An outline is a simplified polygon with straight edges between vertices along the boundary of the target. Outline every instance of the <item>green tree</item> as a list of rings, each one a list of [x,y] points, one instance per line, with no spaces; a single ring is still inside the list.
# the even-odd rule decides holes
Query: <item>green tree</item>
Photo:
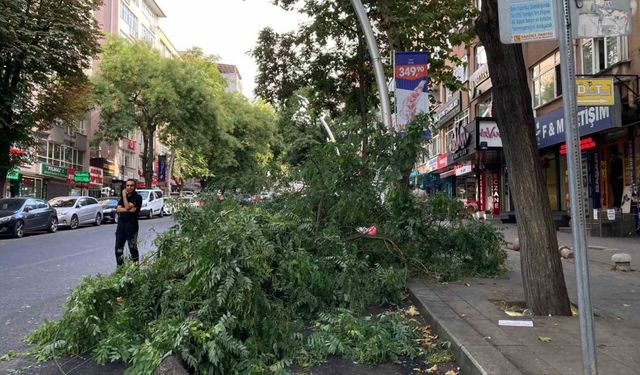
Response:
[[[525,296],[527,303],[536,315],[570,315],[571,313],[562,267],[558,254],[557,238],[552,218],[546,185],[544,183],[537,142],[534,135],[535,125],[532,108],[532,103],[521,46],[517,44],[502,44],[499,38],[497,0],[487,0],[482,3],[481,15],[476,22],[475,28],[487,52],[489,70],[493,82],[501,82],[493,86],[493,107],[501,137],[510,177],[510,188],[515,207],[521,250],[521,264]]]
[[[267,184],[267,174],[273,158],[272,149],[275,140],[274,135],[276,127],[277,117],[273,108],[264,102],[251,102],[241,95],[230,93],[223,96],[220,102],[220,120],[228,131],[223,138],[211,143],[217,147],[210,147],[206,155],[210,172],[212,177],[204,179],[206,185],[217,187],[223,190],[227,188],[241,188],[247,191],[254,191],[260,189]]]
[[[92,14],[102,4],[101,0],[34,1],[30,0],[0,0],[0,187],[4,186],[7,172],[18,159],[10,158],[8,151],[12,145],[25,149],[36,144],[34,129],[45,130],[56,121],[71,123],[83,116],[88,108],[89,83],[82,70],[90,67],[92,57],[98,53],[99,28]]]
[[[141,157],[146,186],[150,187],[153,174],[154,142],[157,136],[166,144],[174,148],[193,149],[203,148],[207,141],[206,133],[215,130],[217,122],[215,100],[216,93],[209,79],[210,73],[191,61],[165,58],[145,42],[130,43],[115,36],[105,46],[100,72],[94,79],[94,90],[96,103],[100,109],[100,130],[95,141],[114,141],[124,137],[129,132],[139,128],[143,136],[143,149]]]

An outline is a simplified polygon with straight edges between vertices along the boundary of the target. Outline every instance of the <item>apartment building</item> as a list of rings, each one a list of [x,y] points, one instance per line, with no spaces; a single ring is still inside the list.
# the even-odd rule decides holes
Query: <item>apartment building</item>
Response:
[[[615,84],[615,102],[613,106],[591,106],[579,107],[579,117],[585,197],[585,206],[592,221],[608,210],[613,225],[633,213],[631,202],[638,197],[638,187],[640,183],[640,96],[640,17],[633,17],[633,32],[629,36],[583,39],[574,41],[577,74],[581,76],[611,78]],[[432,140],[427,146],[432,157],[418,163],[416,182],[429,192],[443,191],[504,220],[515,220],[515,215],[509,189],[509,178],[498,130],[491,112],[492,101],[491,82],[484,47],[479,43],[473,46],[457,46],[452,52],[467,62],[454,69],[459,80],[464,83],[465,91],[450,92],[443,87],[435,87],[432,93],[441,104],[435,108],[436,131]],[[537,42],[522,44],[528,76],[536,125],[535,134],[537,138],[550,203],[557,225],[568,225],[569,198],[566,148],[564,136],[560,58],[557,42]]]
[[[238,69],[236,65],[228,64],[222,64],[217,64],[220,73],[227,83],[227,86],[224,91],[228,93],[232,92],[236,92],[242,94],[242,78]]]

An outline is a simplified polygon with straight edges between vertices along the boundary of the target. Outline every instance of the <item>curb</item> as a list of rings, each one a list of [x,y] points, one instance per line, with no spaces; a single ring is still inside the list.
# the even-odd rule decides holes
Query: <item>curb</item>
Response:
[[[423,284],[424,286],[417,285],[423,281],[412,280],[408,284],[408,290],[411,299],[426,320],[437,334],[451,343],[451,351],[464,375],[521,375],[523,374],[492,345],[486,342],[482,336],[472,327],[462,319],[450,307]],[[427,298],[422,294],[426,293],[430,296]],[[421,292],[417,289],[426,289]]]

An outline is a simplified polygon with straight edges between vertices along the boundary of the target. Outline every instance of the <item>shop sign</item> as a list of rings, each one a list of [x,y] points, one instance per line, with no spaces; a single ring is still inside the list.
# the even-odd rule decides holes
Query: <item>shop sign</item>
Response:
[[[577,105],[582,106],[594,105],[607,106],[614,105],[614,90],[615,88],[613,78],[576,78],[577,101]]]
[[[7,176],[6,179],[9,180],[19,180],[20,178],[20,171],[18,167],[13,167],[7,172]]]
[[[499,130],[497,124],[494,120],[478,120],[478,131],[479,135],[478,140],[478,144],[479,146],[486,142],[486,147],[491,148],[498,148],[502,147],[502,143]]]
[[[483,169],[480,174],[479,188],[480,204],[480,211],[485,211],[486,209],[486,194],[485,196],[486,188],[486,177],[487,171]]]
[[[41,174],[45,176],[64,178],[66,179],[67,177],[67,168],[54,166],[46,164],[41,164]]]
[[[455,171],[455,175],[458,176],[464,175],[472,172],[473,171],[473,167],[471,163],[469,163],[471,162],[456,166]]]
[[[436,169],[439,169],[444,168],[448,165],[447,154],[445,153],[441,153],[443,154],[439,154],[437,158],[437,162]]]
[[[490,185],[492,201],[492,215],[496,215],[500,214],[500,176],[499,171],[493,171],[491,174],[491,178]]]
[[[103,173],[106,175],[111,176],[115,176],[116,174],[116,168],[115,164],[111,161],[105,159],[103,165]]]
[[[488,64],[484,64],[472,74],[469,80],[469,89],[473,98],[479,97],[482,93],[487,91],[491,86],[490,76],[488,66]]]
[[[437,168],[438,157],[437,156],[428,160],[426,164],[427,166],[427,171],[430,172],[435,170],[439,168]]]
[[[89,171],[90,175],[90,181],[92,184],[101,185],[103,184],[103,169],[95,167],[90,167]]]
[[[454,153],[463,149],[468,146],[471,137],[465,126],[461,122],[454,131],[450,140],[449,145],[449,152]]]
[[[580,141],[580,150],[586,150],[593,149],[597,146],[595,142],[592,137],[588,137],[583,139]],[[567,151],[566,146],[566,144],[562,144],[560,147],[560,155],[566,155]]]
[[[136,145],[136,141],[134,140],[129,140],[128,143],[128,149],[131,150],[135,150]]]
[[[461,94],[462,93],[458,92],[442,106],[440,110],[437,111],[434,116],[433,121],[436,125],[437,128],[442,125],[452,118],[461,111]]]
[[[422,164],[417,165],[417,172],[420,174],[424,174],[428,172],[427,169],[427,165],[426,163],[422,163]]]
[[[76,172],[74,175],[74,182],[79,183],[89,183],[90,181],[90,176],[89,172]]]
[[[67,184],[74,184],[74,177],[76,170],[71,168],[67,170]]]
[[[589,106],[578,108],[578,119],[579,135],[584,136],[619,126],[620,121],[616,121],[614,106]],[[564,109],[561,108],[536,118],[536,135],[539,148],[548,147],[565,141]]]
[[[137,188],[142,188],[142,189],[146,188],[146,183],[143,181],[138,181],[137,184]]]

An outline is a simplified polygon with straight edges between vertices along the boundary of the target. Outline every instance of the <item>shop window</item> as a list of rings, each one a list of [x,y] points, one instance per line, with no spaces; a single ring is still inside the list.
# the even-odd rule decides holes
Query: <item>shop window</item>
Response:
[[[454,118],[454,126],[458,126],[460,125],[465,126],[469,121],[469,109],[467,109],[461,113]]]
[[[559,52],[556,52],[532,67],[533,99],[533,107],[539,107],[548,103],[554,100],[562,95],[561,75],[560,66],[560,59]]]
[[[545,182],[547,187],[548,197],[550,204],[552,210],[559,210],[558,201],[558,189],[557,176],[558,172],[556,156],[555,154],[547,154],[543,156],[542,162],[543,174]]]
[[[625,60],[627,55],[626,46],[626,37],[622,36],[620,37],[609,37],[589,39],[583,39],[581,43],[582,67],[583,74],[596,74],[603,70],[607,69],[618,62]]]

